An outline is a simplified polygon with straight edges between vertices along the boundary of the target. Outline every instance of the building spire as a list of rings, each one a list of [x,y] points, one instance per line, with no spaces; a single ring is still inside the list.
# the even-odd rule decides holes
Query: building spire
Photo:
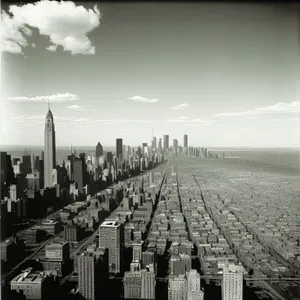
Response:
[[[48,108],[50,111],[50,100],[48,99],[47,103],[48,101]]]

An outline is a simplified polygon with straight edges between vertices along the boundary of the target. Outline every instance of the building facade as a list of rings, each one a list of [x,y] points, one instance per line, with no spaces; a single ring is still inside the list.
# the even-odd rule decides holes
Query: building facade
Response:
[[[49,109],[47,114],[46,117],[45,125],[44,140],[44,187],[53,187],[52,171],[55,167],[56,163],[56,152],[55,135],[55,131],[53,115],[50,109]]]

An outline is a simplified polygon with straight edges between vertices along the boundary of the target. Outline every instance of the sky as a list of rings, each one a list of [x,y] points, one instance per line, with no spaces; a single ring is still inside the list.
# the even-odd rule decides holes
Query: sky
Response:
[[[183,145],[183,135],[188,133],[190,145],[212,147],[300,147],[300,136],[299,19],[299,10],[289,5],[262,4],[200,3],[141,3],[133,2],[123,3],[93,2],[89,3],[43,1],[30,3],[2,4],[1,20],[1,129],[0,144],[5,145],[43,145],[45,121],[49,101],[54,117],[57,146],[82,145],[91,146],[100,141],[102,145],[113,146],[116,138],[123,137],[124,144],[135,145],[150,141],[153,134],[159,138],[164,134],[170,134],[170,145],[175,137]]]

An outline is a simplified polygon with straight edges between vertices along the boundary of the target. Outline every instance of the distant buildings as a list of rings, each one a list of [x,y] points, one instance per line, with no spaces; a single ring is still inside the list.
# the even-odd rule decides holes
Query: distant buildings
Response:
[[[56,163],[56,155],[55,132],[53,115],[50,109],[49,109],[47,114],[46,117],[45,125],[44,140],[44,187],[51,187],[53,186],[53,182],[52,173]]]
[[[243,267],[241,266],[236,265],[232,264],[227,264],[223,270],[222,292],[222,300],[242,300],[243,298]]]

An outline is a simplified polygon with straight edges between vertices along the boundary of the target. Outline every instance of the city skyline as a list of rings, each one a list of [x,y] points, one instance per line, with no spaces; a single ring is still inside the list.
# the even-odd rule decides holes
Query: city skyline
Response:
[[[104,145],[114,146],[116,137],[122,137],[125,144],[136,145],[152,139],[152,126],[156,137],[161,137],[166,134],[181,141],[184,134],[189,136],[189,144],[212,147],[298,147],[300,142],[299,125],[300,102],[297,96],[298,80],[297,13],[292,7],[286,6],[247,4],[213,4],[102,3],[90,2],[80,12],[79,5],[71,2],[57,3],[52,0],[52,10],[46,0],[34,6],[27,3],[11,9],[12,18],[2,11],[3,30],[2,75],[1,145],[43,145],[44,115],[49,101],[55,118],[57,146],[81,145],[94,146],[99,141]],[[23,25],[29,24],[33,35],[18,36],[12,32],[13,28],[19,32]],[[64,15],[68,9],[78,12],[82,19],[82,24]],[[40,18],[29,18],[30,11],[42,17],[50,16],[47,24],[43,24]],[[4,2],[2,9],[7,12],[9,7]],[[9,36],[17,36],[13,42]],[[65,40],[66,35],[72,38]]]

